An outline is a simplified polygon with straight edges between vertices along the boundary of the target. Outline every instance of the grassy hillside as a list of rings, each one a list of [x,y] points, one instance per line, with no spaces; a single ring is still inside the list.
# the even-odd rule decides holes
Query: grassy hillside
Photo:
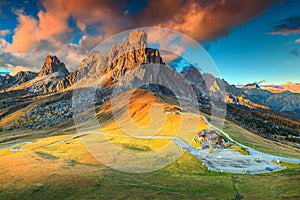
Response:
[[[298,187],[300,176],[300,165],[284,164],[288,170],[257,175],[245,175],[213,172],[209,171],[197,158],[186,152],[177,160],[168,166],[151,173],[134,174],[118,171],[107,167],[92,156],[86,148],[83,143],[88,136],[81,138],[76,138],[50,146],[49,145],[75,135],[74,127],[70,123],[45,129],[32,131],[22,129],[1,133],[1,140],[0,149],[9,143],[29,141],[33,143],[20,146],[19,151],[10,151],[9,149],[18,146],[18,144],[0,150],[0,199],[242,199],[292,199],[300,199],[300,194]],[[116,98],[119,104],[114,108],[117,112],[113,121],[111,106],[108,101],[97,108],[98,116],[105,116],[99,120],[103,124],[102,131],[121,135],[152,134],[174,136],[181,137],[187,141],[192,141],[195,132],[208,127],[200,117],[187,112],[181,115],[171,114],[166,114],[162,111],[173,106],[170,99],[169,103],[161,103],[158,98],[151,93],[139,90],[130,97],[128,112],[124,107],[120,99]],[[299,150],[277,143],[273,142],[251,133],[230,122],[225,122],[225,129],[233,138],[242,143],[246,144],[259,150],[275,154],[279,153],[283,156],[299,157]],[[140,153],[159,150],[170,143],[170,139],[149,139],[106,136],[109,141],[126,151]],[[159,125],[161,121],[165,122],[161,129]],[[132,119],[131,123],[127,122]]]
[[[226,121],[224,125],[224,126],[223,130],[227,133],[235,140],[243,144],[260,151],[274,155],[281,156],[283,156],[300,159],[300,149],[274,141],[275,140],[269,140],[248,131],[231,122],[227,121]]]
[[[23,146],[20,151],[15,152],[4,150],[0,150],[0,199],[92,199],[192,199],[233,199],[237,196],[242,196],[246,199],[299,199],[300,194],[297,189],[300,176],[300,165],[287,165],[288,169],[280,172],[269,173],[261,175],[242,175],[211,172],[206,169],[198,159],[188,153],[184,153],[179,159],[168,166],[155,172],[140,174],[133,174],[117,171],[106,167],[93,158],[84,147],[79,138],[47,148],[43,147],[47,144],[54,142],[69,136],[70,135],[37,140],[31,144]],[[130,145],[134,146],[133,141]]]

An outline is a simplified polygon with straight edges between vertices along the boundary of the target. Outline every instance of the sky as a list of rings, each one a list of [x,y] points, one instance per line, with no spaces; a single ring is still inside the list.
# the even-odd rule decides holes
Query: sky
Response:
[[[38,71],[47,54],[56,55],[71,71],[76,69],[84,57],[100,42],[122,31],[142,27],[155,27],[168,28],[185,34],[202,44],[217,66],[221,77],[233,84],[244,84],[263,81],[267,84],[279,84],[287,82],[300,82],[300,1],[296,0],[209,0],[142,0],[138,1],[130,0],[119,1],[115,0],[25,0],[0,0],[0,74],[7,73],[15,73],[22,70]]]

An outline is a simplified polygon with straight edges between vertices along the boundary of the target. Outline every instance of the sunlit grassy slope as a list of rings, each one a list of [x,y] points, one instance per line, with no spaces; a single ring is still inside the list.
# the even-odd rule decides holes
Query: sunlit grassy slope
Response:
[[[177,160],[166,167],[152,173],[133,174],[117,171],[107,167],[93,157],[85,147],[82,141],[95,136],[89,135],[80,138],[76,138],[50,146],[48,145],[75,135],[75,133],[50,137],[41,132],[31,132],[32,138],[29,137],[28,130],[19,130],[13,134],[26,135],[26,140],[32,141],[32,144],[23,145],[19,151],[11,151],[7,148],[0,151],[0,199],[235,199],[237,193],[243,194],[244,199],[300,199],[300,193],[298,188],[300,173],[300,165],[283,164],[289,168],[287,170],[259,175],[243,175],[224,173],[210,172],[197,158],[186,152]],[[110,142],[127,151],[138,153],[156,150],[164,147],[172,141],[168,139],[153,139],[123,137],[127,135],[140,136],[176,136],[191,142],[196,132],[208,127],[199,117],[186,112],[179,115],[162,112],[174,105],[163,103],[152,93],[137,89],[129,98],[129,111],[127,111],[125,101],[121,96],[115,98],[119,103],[111,106],[115,112],[113,117],[110,102],[107,102],[98,109],[99,120],[103,126],[98,130],[90,130],[94,132],[101,131],[118,136],[105,136]],[[253,137],[255,141],[268,149],[269,141],[247,132],[243,132],[234,124],[226,124],[225,128],[237,139],[242,142],[248,142]],[[283,152],[293,150],[281,148],[279,144],[275,143],[272,149],[278,148]],[[67,134],[59,131],[55,134]],[[36,134],[41,134],[43,138],[39,138]],[[1,133],[7,138],[8,133]],[[23,137],[18,137],[19,142]],[[294,150],[293,154],[298,153]]]
[[[188,142],[192,141],[196,133],[209,127],[204,123],[200,116],[197,116],[187,112],[182,114],[166,113],[163,111],[171,109],[174,105],[163,103],[152,93],[139,89],[132,92],[126,93],[119,96],[115,97],[115,101],[107,102],[100,111],[99,115],[101,116],[105,113],[112,113],[115,120],[114,121],[103,126],[101,130],[107,133],[120,134],[124,134],[134,136],[174,136],[184,139]]]
[[[179,159],[168,166],[155,172],[139,174],[132,174],[118,171],[108,168],[93,158],[82,144],[80,138],[72,139],[67,142],[48,147],[44,146],[70,136],[69,135],[36,140],[31,144],[23,146],[20,151],[15,152],[4,150],[0,151],[0,199],[100,199],[147,199],[151,198],[168,199],[199,199],[203,198],[208,199],[234,199],[238,191],[247,199],[298,199],[300,194],[297,189],[300,173],[300,165],[287,165],[289,170],[261,175],[240,175],[223,173],[209,172],[198,159],[188,153],[184,153]],[[151,142],[147,143],[137,144],[144,146],[151,146]],[[116,143],[123,142],[117,138],[113,137]],[[139,141],[128,141],[132,145]],[[140,149],[129,149],[132,151]]]
[[[242,128],[231,122],[227,121],[226,121],[224,125],[224,126],[223,130],[227,133],[235,140],[250,147],[263,152],[279,156],[284,156],[289,157],[296,158],[300,159],[300,149],[287,145],[261,137]]]

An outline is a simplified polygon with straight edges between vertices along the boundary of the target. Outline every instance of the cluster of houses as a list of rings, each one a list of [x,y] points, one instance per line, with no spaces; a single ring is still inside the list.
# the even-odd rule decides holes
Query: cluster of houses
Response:
[[[217,146],[222,147],[229,147],[230,145],[230,143],[229,142],[225,142],[224,138],[221,136],[214,130],[205,129],[196,134],[198,139],[202,144],[201,148],[203,149],[207,149],[208,148]]]

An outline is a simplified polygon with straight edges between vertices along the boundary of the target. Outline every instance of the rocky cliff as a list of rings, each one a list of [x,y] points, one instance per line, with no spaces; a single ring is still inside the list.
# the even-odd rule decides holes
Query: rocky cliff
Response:
[[[258,89],[261,87],[256,83],[250,83],[248,84],[247,84],[243,86],[242,87],[242,88],[247,89]]]
[[[99,85],[103,87],[115,85],[120,79],[127,71],[137,67],[144,63],[158,63],[163,64],[159,51],[155,49],[147,48],[147,35],[145,32],[138,30],[133,30],[129,35],[125,42],[121,42],[113,47],[106,53],[102,55],[100,53],[94,52],[85,59],[80,66],[77,73],[78,78],[88,78],[90,82],[92,78],[93,79],[100,79],[100,83]],[[87,77],[83,76],[87,75]]]
[[[86,56],[76,71],[69,73],[63,62],[62,62],[55,56],[48,55],[45,59],[44,63],[40,70],[36,79],[31,82],[24,85],[30,92],[58,92],[63,90],[70,86],[74,85],[76,81],[80,85],[85,85],[96,81],[100,87],[114,86],[126,72],[147,63],[151,63],[164,64],[162,59],[158,50],[147,47],[147,35],[144,31],[138,30],[133,30],[125,41],[111,47],[109,51],[103,54],[102,54],[97,51],[92,52]]]
[[[79,85],[86,85],[90,83],[97,82],[100,87],[104,87],[111,86],[115,85],[126,72],[135,68],[139,66],[144,63],[157,63],[164,64],[158,50],[147,47],[147,34],[140,30],[133,30],[129,35],[125,42],[120,42],[119,44],[115,45],[106,53],[102,54],[97,51],[92,52],[86,56],[76,71],[59,80],[52,84],[52,91],[59,91],[74,84],[75,82]]]
[[[66,65],[62,62],[55,56],[48,55],[45,59],[44,64],[41,68],[41,69],[38,74],[38,77],[42,77],[50,74],[57,73],[61,76],[65,76],[69,74],[69,72],[65,66]]]
[[[4,76],[0,76],[0,88],[6,88],[17,85],[14,89],[26,89],[32,93],[36,93],[59,92],[75,84],[86,86],[91,83],[97,83],[100,88],[115,86],[121,81],[123,85],[127,81],[133,81],[137,74],[141,80],[143,75],[148,77],[145,78],[153,81],[156,77],[151,77],[146,68],[141,68],[141,70],[137,70],[141,66],[148,63],[159,64],[164,64],[162,59],[158,50],[147,47],[147,34],[140,30],[134,30],[129,34],[128,38],[118,44],[112,46],[110,50],[102,54],[97,51],[92,52],[86,56],[76,71],[69,73],[63,62],[62,62],[55,56],[46,56],[44,63],[39,72],[37,78],[35,73],[29,72],[21,72],[13,77],[9,75]],[[198,93],[206,98],[210,98],[215,95],[216,99],[220,100],[225,99],[228,103],[240,106],[242,104],[248,105],[254,108],[263,106],[256,106],[259,104],[263,104],[273,109],[280,111],[294,111],[299,112],[298,95],[290,94],[285,94],[275,95],[270,92],[260,89],[257,84],[250,84],[241,89],[229,84],[224,80],[217,78],[210,74],[204,73],[200,73],[195,67],[190,67],[181,71],[180,76],[184,77],[192,87],[196,88]],[[285,105],[281,103],[282,98],[286,101]],[[176,70],[169,73],[176,74]],[[226,90],[226,94],[222,92]],[[280,101],[278,97],[282,97]],[[124,76],[128,73],[129,76]]]

